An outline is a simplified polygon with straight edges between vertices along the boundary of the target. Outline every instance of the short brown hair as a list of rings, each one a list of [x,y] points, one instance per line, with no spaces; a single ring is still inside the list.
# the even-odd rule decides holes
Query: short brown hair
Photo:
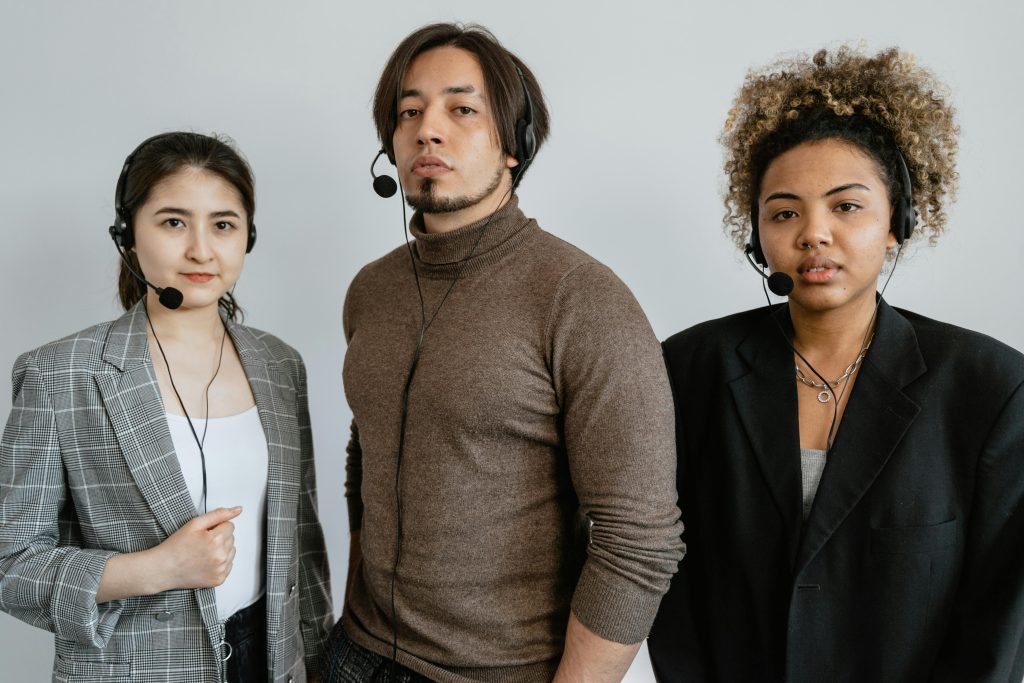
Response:
[[[524,116],[526,105],[523,83],[528,91],[532,102],[536,152],[547,138],[549,131],[549,117],[540,86],[530,69],[515,55],[506,49],[487,28],[475,24],[437,23],[424,26],[406,37],[391,55],[380,77],[374,99],[373,115],[379,138],[390,159],[395,160],[392,139],[398,123],[398,102],[403,82],[409,66],[416,57],[433,48],[445,46],[463,49],[475,55],[480,62],[487,91],[488,102],[494,114],[498,136],[505,154],[516,156],[516,121]],[[517,68],[522,75],[521,82]],[[525,173],[525,168],[517,179]]]

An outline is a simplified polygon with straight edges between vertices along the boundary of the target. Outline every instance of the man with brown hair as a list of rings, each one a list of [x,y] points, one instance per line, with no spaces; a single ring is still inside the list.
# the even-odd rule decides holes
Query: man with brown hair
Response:
[[[548,115],[541,90],[530,70],[482,27],[435,24],[415,31],[392,53],[378,86],[373,113],[384,150],[396,166],[405,198],[417,211],[409,224],[415,244],[400,247],[362,269],[349,288],[344,313],[348,350],[343,377],[354,420],[346,470],[352,541],[345,609],[325,668],[327,680],[374,680],[390,671],[402,680],[485,681],[620,680],[645,637],[682,553],[674,474],[674,412],[659,345],[635,298],[607,267],[543,230],[520,210],[514,190],[548,133]]]

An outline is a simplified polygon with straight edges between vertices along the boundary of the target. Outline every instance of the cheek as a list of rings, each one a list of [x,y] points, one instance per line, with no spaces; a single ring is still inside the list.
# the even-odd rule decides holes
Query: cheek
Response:
[[[220,262],[223,275],[232,280],[237,279],[241,272],[244,265],[245,256],[243,243],[240,249],[236,245],[232,245],[220,253]]]
[[[165,268],[169,259],[167,253],[167,245],[162,245],[159,237],[152,233],[136,229],[136,238],[134,248],[135,255],[142,269],[154,273]]]

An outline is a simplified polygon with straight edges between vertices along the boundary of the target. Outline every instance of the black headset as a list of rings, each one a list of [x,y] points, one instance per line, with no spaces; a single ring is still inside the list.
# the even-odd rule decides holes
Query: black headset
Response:
[[[523,115],[516,122],[515,140],[516,144],[514,156],[518,163],[513,172],[513,187],[517,186],[522,175],[527,167],[533,160],[537,146],[534,122],[534,108],[525,77],[520,67],[516,64],[515,68],[522,87],[525,101]]]
[[[129,251],[134,245],[134,238],[131,211],[125,211],[124,204],[128,172],[132,163],[139,152],[151,143],[180,133],[173,132],[154,135],[140,143],[126,158],[121,172],[118,178],[115,191],[115,214],[114,223],[108,229],[109,234],[120,250]],[[250,253],[255,245],[257,234],[252,215],[248,217],[246,254]]]
[[[918,213],[913,203],[912,188],[912,180],[904,158],[898,147],[894,147],[898,164],[902,192],[900,197],[894,203],[891,229],[899,245],[903,245],[904,241],[911,236],[916,226],[918,218]],[[767,268],[768,264],[760,244],[759,233],[759,214],[758,199],[754,198],[750,211],[750,220],[751,226],[750,241],[746,248],[746,252],[752,255],[755,261],[763,267]]]
[[[534,122],[534,108],[525,77],[520,67],[514,64],[524,95],[523,115],[517,119],[515,129],[515,149],[513,155],[518,165],[512,170],[513,188],[517,186],[528,165],[532,163],[537,147],[537,140]],[[391,164],[396,165],[393,147],[388,141],[384,141],[383,146],[371,163],[374,191],[384,199],[393,196],[397,190],[397,185],[392,177],[385,175],[375,175],[374,165],[381,155],[386,155]]]

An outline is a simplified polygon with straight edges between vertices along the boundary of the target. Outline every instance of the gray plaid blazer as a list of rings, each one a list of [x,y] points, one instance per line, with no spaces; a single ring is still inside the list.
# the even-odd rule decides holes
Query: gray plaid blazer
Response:
[[[220,664],[215,645],[221,641],[223,626],[218,620],[213,589],[184,589],[96,604],[96,592],[107,560],[113,555],[154,547],[196,515],[173,446],[148,349],[145,311],[138,304],[116,321],[100,324],[20,356],[13,369],[13,407],[0,444],[0,610],[55,634],[54,681],[107,681],[111,682],[220,681]],[[249,380],[269,447],[265,552],[268,658],[273,681],[305,683],[307,671],[315,671],[333,621],[326,550],[317,514],[315,475],[304,366],[299,354],[274,336],[230,322],[227,326]]]

